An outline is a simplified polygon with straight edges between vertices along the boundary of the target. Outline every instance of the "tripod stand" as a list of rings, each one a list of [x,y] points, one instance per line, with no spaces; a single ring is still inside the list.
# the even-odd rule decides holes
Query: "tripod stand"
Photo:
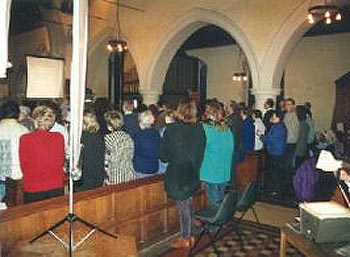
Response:
[[[30,241],[29,244],[33,243],[42,237],[48,234],[52,235],[55,239],[62,243],[68,250],[69,254],[69,257],[72,257],[74,250],[90,237],[94,233],[97,231],[112,238],[117,239],[117,236],[99,228],[95,225],[81,218],[74,214],[73,190],[73,183],[72,172],[70,172],[69,181],[69,212],[66,216]],[[74,244],[74,225],[75,221],[81,223],[87,227],[91,229],[78,243]],[[55,234],[53,230],[64,224],[66,221],[69,225],[68,232],[68,242],[66,242],[56,234]]]

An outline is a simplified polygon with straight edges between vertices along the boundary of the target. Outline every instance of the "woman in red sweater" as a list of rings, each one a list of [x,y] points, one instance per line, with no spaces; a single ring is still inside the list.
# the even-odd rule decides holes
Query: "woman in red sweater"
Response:
[[[28,134],[23,135],[20,139],[19,155],[21,168],[23,173],[24,187],[24,199],[25,203],[42,200],[48,198],[63,195],[64,191],[64,162],[65,158],[64,143],[64,139],[62,135],[56,132],[49,132],[55,121],[55,116],[53,110],[45,106],[38,106],[33,111],[32,115],[36,129],[35,131]]]

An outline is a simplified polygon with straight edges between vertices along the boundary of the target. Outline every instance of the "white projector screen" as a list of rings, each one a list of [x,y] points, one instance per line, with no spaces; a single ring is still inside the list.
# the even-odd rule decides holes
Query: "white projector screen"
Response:
[[[64,84],[64,59],[55,59],[38,57],[28,56],[26,57],[27,63],[27,83],[26,98],[62,98],[64,94],[63,90]]]

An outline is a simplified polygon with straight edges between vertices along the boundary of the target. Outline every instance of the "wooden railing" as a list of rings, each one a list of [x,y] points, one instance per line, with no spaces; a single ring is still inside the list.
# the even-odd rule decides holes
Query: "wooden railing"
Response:
[[[133,236],[136,240],[138,246],[146,245],[163,238],[179,230],[178,213],[175,202],[167,199],[164,189],[163,175],[156,175],[154,176],[113,186],[107,186],[74,194],[75,209],[75,213],[81,217],[114,233]],[[30,239],[37,234],[43,231],[66,215],[68,211],[68,196],[64,196],[33,203],[15,206],[0,212],[0,242],[5,242],[10,245],[17,241]],[[205,206],[204,190],[202,188],[194,198],[195,209],[197,210]]]
[[[178,211],[176,207],[175,202],[167,198],[164,188],[163,175],[156,175],[154,176],[145,178],[134,181],[113,186],[105,186],[94,190],[90,190],[74,194],[74,201],[75,213],[85,219],[111,232],[132,236],[136,239],[137,245],[140,247],[147,245],[155,241],[162,239],[171,234],[179,231]],[[63,196],[38,202],[11,207],[4,211],[0,211],[0,242],[5,242],[10,245],[15,242],[30,239],[37,234],[43,231],[66,215],[68,211],[68,196]],[[236,171],[236,186],[239,190],[243,189],[248,182],[252,180],[256,180],[259,169],[259,165],[260,155],[254,154],[248,154],[243,163],[239,164]],[[194,198],[194,209],[198,210],[206,206],[205,188],[201,188],[196,194]]]

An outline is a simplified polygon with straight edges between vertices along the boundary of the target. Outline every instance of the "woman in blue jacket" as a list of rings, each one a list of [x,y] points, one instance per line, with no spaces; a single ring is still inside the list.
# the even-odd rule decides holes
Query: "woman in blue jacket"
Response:
[[[275,195],[281,192],[281,186],[284,174],[283,173],[283,157],[285,152],[286,146],[286,140],[287,134],[286,128],[282,120],[282,114],[278,112],[274,111],[270,120],[272,125],[270,129],[266,135],[262,137],[266,149],[269,156],[269,190],[271,191],[271,195]]]
[[[158,132],[153,128],[153,125],[155,120],[153,114],[148,110],[139,114],[139,119],[140,131],[137,132],[134,137],[134,143],[135,151],[133,160],[133,164],[137,177],[143,177],[152,174],[157,173],[159,168],[159,163],[158,161],[160,157],[159,149],[160,141],[160,136]]]
[[[224,198],[224,190],[227,184],[231,179],[232,174],[231,173],[234,145],[234,137],[231,131],[220,115],[221,108],[218,103],[211,103],[206,113],[207,121],[202,125],[206,138],[206,143],[203,160],[201,165],[200,174],[200,180],[205,183],[208,197],[210,205],[217,207],[221,203]]]

